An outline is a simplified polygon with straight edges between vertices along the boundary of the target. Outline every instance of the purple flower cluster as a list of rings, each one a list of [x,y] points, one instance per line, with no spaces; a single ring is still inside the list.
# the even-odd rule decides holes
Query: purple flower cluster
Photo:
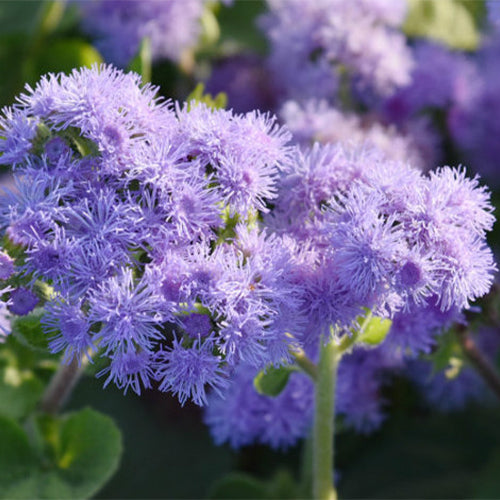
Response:
[[[150,40],[153,59],[167,58],[176,62],[180,60],[184,51],[196,46],[201,30],[201,18],[208,0],[170,0],[166,1],[152,0],[78,0],[83,19],[82,24],[84,30],[95,39],[97,48],[101,51],[107,62],[123,67],[127,65],[138,51],[141,42],[145,37]]]
[[[393,326],[385,342],[376,348],[357,348],[340,363],[337,388],[337,413],[344,416],[346,423],[363,432],[376,428],[384,418],[382,388],[394,370],[402,370],[405,360],[430,351],[441,331],[453,321],[461,320],[460,311],[489,290],[496,266],[484,237],[494,220],[488,192],[474,179],[466,178],[464,170],[444,167],[426,176],[404,163],[390,161],[376,150],[316,144],[311,150],[298,151],[290,170],[282,174],[279,193],[272,212],[265,216],[265,222],[277,233],[296,242],[295,262],[290,277],[298,294],[300,318],[291,330],[302,346],[315,358],[320,334],[327,333],[333,324],[338,336],[350,335],[350,329],[367,307],[379,316],[393,319]],[[239,403],[240,391],[251,392],[251,376],[244,380],[237,377],[226,399],[215,397],[208,409],[206,418],[217,441],[227,441],[236,448],[256,438],[275,447],[291,445],[298,426],[289,435],[277,430],[272,440],[263,437],[258,416],[262,406],[274,414],[297,417],[297,406],[289,400],[285,391],[278,400],[255,394],[245,397],[245,405]],[[244,430],[221,423],[234,421],[245,422]],[[295,385],[284,390],[294,394],[299,390]],[[310,424],[310,413],[304,411],[303,418]],[[301,398],[310,397],[304,387]],[[308,427],[301,427],[304,436]]]
[[[329,105],[325,100],[319,101],[311,99],[301,104],[295,101],[286,101],[280,111],[281,118],[293,134],[296,141],[303,145],[311,145],[316,141],[323,143],[340,143],[347,147],[358,148],[364,146],[370,146],[375,147],[384,152],[388,159],[408,163],[423,170],[436,163],[439,153],[439,137],[428,119],[422,116],[411,119],[399,126],[393,123],[385,124],[374,114],[367,114],[363,116],[352,112],[344,112],[339,109]]]
[[[258,369],[292,363],[291,350],[299,346],[316,359],[321,336],[333,328],[338,339],[350,334],[368,308],[377,316],[394,319],[394,328],[380,348],[356,348],[341,363],[337,390],[338,410],[352,426],[364,432],[378,425],[384,416],[379,392],[390,370],[400,366],[404,359],[429,350],[438,332],[490,288],[496,267],[485,237],[494,222],[488,191],[462,169],[442,168],[427,175],[366,145],[316,144],[310,148],[290,146],[291,134],[272,116],[255,111],[240,115],[193,102],[182,105],[160,99],[154,86],[142,85],[139,76],[104,66],[44,77],[34,88],[28,86],[15,105],[2,111],[1,163],[13,166],[17,185],[0,202],[0,223],[10,240],[24,251],[19,264],[29,294],[38,280],[51,286],[44,307],[43,325],[53,352],[63,352],[66,362],[86,356],[103,357],[107,363],[100,373],[107,383],[138,392],[154,385],[184,401],[206,404],[210,387],[210,405],[206,418],[216,439],[240,446],[256,439],[277,447],[288,446],[308,430],[312,409],[311,381],[296,373],[283,393],[276,400],[255,394],[251,381]],[[384,2],[378,2],[380,18],[389,15]]]
[[[397,30],[403,23],[406,13],[406,3],[399,0],[354,0],[347,2],[340,0],[268,0],[269,12],[261,19],[261,24],[271,43],[270,69],[277,76],[276,81],[282,82],[282,92],[290,98],[327,98],[332,96],[338,87],[340,65],[360,88],[369,88],[382,95],[390,94],[395,88],[408,83],[413,62],[405,37]]]
[[[1,202],[1,222],[10,239],[25,250],[21,271],[32,285],[37,279],[50,284],[53,290],[43,321],[53,352],[64,351],[66,361],[94,352],[110,360],[102,374],[122,388],[139,391],[157,381],[161,390],[173,391],[183,403],[188,398],[204,404],[208,385],[218,390],[226,386],[229,370],[242,360],[259,367],[286,359],[289,322],[293,322],[296,300],[287,273],[293,259],[292,248],[278,238],[249,228],[242,222],[254,220],[276,195],[278,175],[290,163],[289,133],[280,128],[273,117],[256,112],[240,115],[195,104],[174,106],[158,98],[155,87],[141,84],[139,77],[105,66],[75,71],[70,75],[49,75],[19,97],[16,105],[3,111],[4,135],[1,162],[13,165],[17,186]]]
[[[470,65],[468,77],[463,79],[463,83],[448,116],[448,125],[450,133],[458,148],[471,166],[486,177],[493,185],[498,185],[498,156],[500,152],[500,147],[496,138],[500,132],[500,122],[498,118],[500,111],[500,99],[497,82],[499,78],[500,48],[500,35],[498,31],[486,40]]]

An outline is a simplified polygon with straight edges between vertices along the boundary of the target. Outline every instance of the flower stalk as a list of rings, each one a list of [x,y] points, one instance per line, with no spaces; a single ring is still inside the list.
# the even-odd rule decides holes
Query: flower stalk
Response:
[[[43,412],[50,414],[57,414],[61,409],[67,400],[83,373],[88,363],[88,357],[84,356],[80,361],[75,356],[69,364],[61,363],[61,364],[51,380],[44,393],[40,402],[39,409]]]
[[[333,484],[334,464],[334,426],[335,404],[335,390],[338,365],[341,355],[334,340],[332,338],[327,344],[321,343],[316,386],[316,396],[313,435],[313,497],[318,500],[337,500],[337,493]]]

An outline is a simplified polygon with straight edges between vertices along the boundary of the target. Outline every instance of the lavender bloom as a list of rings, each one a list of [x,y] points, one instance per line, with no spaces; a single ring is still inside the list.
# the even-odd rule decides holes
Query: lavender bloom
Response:
[[[50,348],[53,353],[64,351],[64,360],[69,363],[75,358],[79,360],[90,350],[95,350],[93,343],[92,335],[90,330],[92,325],[90,321],[81,308],[81,304],[72,304],[67,301],[58,300],[54,300],[46,307],[45,312],[42,318],[42,324],[46,333],[52,336],[49,341]]]
[[[442,45],[426,41],[419,41],[413,48],[415,63],[409,84],[399,89],[380,105],[380,112],[385,119],[391,122],[401,124],[426,108],[445,109],[451,105],[460,89],[461,80],[470,70],[470,63],[462,53],[454,52]]]
[[[43,322],[52,352],[64,351],[64,361],[83,358],[90,350],[108,359],[109,365],[100,372],[106,382],[137,393],[157,380],[161,390],[172,391],[183,403],[189,398],[203,405],[207,386],[225,388],[226,374],[244,358],[257,367],[286,362],[290,341],[287,333],[298,314],[292,314],[297,303],[286,271],[295,251],[279,238],[269,237],[256,226],[254,236],[243,225],[235,230],[233,220],[257,219],[277,193],[278,176],[290,163],[289,133],[271,116],[256,112],[238,115],[225,111],[214,111],[202,105],[175,105],[175,110],[156,96],[156,87],[141,86],[138,76],[104,66],[75,71],[70,75],[49,75],[19,97],[16,111],[29,123],[37,123],[36,136],[20,158],[18,143],[2,140],[6,155],[15,155],[17,189],[7,194],[0,203],[0,221],[8,236],[24,250],[21,273],[30,283],[39,280],[49,284],[54,292],[46,304],[47,314]],[[8,109],[4,117],[6,131],[15,117]],[[206,368],[196,373],[197,362]]]
[[[153,59],[167,58],[178,62],[185,51],[195,46],[201,31],[201,17],[206,4],[206,0],[171,0],[167,1],[149,0],[105,0],[79,1],[83,19],[83,28],[87,33],[95,38],[97,47],[102,53],[107,61],[122,67],[127,65],[137,52],[141,41],[146,37],[150,40]]]
[[[487,177],[490,182],[496,185],[498,181],[498,165],[499,144],[495,139],[500,131],[500,122],[497,117],[500,110],[500,100],[497,90],[497,84],[499,76],[499,55],[500,37],[497,35],[485,41],[483,46],[471,64],[468,75],[464,76],[461,82],[461,86],[455,93],[455,100],[447,118],[449,130],[458,150],[465,156],[469,165],[476,171]]]
[[[0,164],[5,165],[15,165],[24,161],[27,154],[31,148],[37,132],[38,120],[29,116],[15,108],[6,108],[1,109],[0,122],[0,128],[3,140],[0,143]]]
[[[326,0],[305,2],[297,1],[268,0],[270,11],[260,22],[271,42],[270,66],[282,82],[291,82],[289,96],[297,99],[301,95],[307,97],[330,98],[336,89],[336,79],[333,73],[332,65],[342,65],[360,86],[372,88],[381,95],[388,95],[397,87],[408,83],[412,64],[412,58],[403,35],[395,30],[403,23],[406,12],[405,3],[396,0],[373,3],[363,0],[347,2]],[[300,90],[309,88],[309,93],[297,92],[293,87],[298,76],[308,81],[300,86]]]
[[[11,333],[11,317],[8,310],[7,303],[1,301],[0,306],[0,344],[5,342],[6,337]]]
[[[214,393],[209,394],[208,405],[205,410],[204,420],[209,427],[214,440],[218,445],[227,442],[235,449],[256,442],[267,444],[276,449],[288,448],[305,436],[312,422],[312,414],[314,405],[312,381],[302,374],[296,373],[291,374],[289,382],[281,394],[276,397],[271,397],[258,394],[253,385],[253,380],[256,374],[255,368],[247,365],[241,365],[231,378],[231,384],[223,397]]]
[[[343,359],[339,366],[336,399],[337,413],[344,416],[346,424],[359,432],[368,433],[378,429],[385,418],[383,407],[385,403],[381,394],[382,387],[388,380],[388,372],[400,367],[391,357],[387,357],[382,349],[368,350],[358,348],[351,354]]]
[[[445,370],[437,372],[432,365],[424,360],[414,360],[408,366],[407,371],[410,378],[422,393],[427,403],[442,412],[448,412],[465,408],[469,403],[489,401],[492,395],[484,381],[474,368],[468,364],[466,359],[459,357],[451,357],[450,362]],[[499,337],[497,331],[485,328],[481,328],[474,336],[474,340],[481,351],[492,361],[498,353],[499,347]]]
[[[0,280],[5,280],[9,278],[14,274],[15,270],[15,266],[14,261],[8,254],[4,252],[0,252]]]
[[[202,341],[199,337],[191,346],[183,346],[179,339],[175,338],[170,350],[159,352],[157,356],[158,371],[156,376],[160,383],[160,390],[169,391],[178,396],[180,403],[184,404],[188,398],[193,400],[197,405],[203,405],[207,403],[206,384],[219,393],[228,386],[227,375],[221,364],[223,358],[213,355],[214,340],[211,335]]]
[[[489,23],[497,30],[500,26],[500,5],[497,1],[493,0],[488,0],[486,3],[488,19]]]
[[[313,382],[303,373],[292,373],[284,390],[277,397],[270,397],[257,393],[253,384],[256,373],[255,369],[248,365],[241,365],[232,376],[231,384],[223,397],[212,392],[209,396],[204,418],[216,443],[221,444],[227,441],[234,449],[256,442],[269,445],[276,449],[286,449],[308,434],[312,424],[314,401]],[[384,419],[383,406],[384,402],[380,394],[382,386],[388,379],[387,374],[389,370],[400,367],[380,349],[371,351],[358,349],[350,355],[344,358],[339,369],[336,391],[336,414],[344,417],[346,424],[361,432],[369,432],[378,428]]]
[[[39,302],[38,297],[31,291],[25,288],[21,287],[13,290],[10,295],[10,299],[8,307],[10,312],[14,314],[22,316],[30,313],[36,306]]]
[[[392,125],[385,125],[374,115],[361,116],[353,113],[343,112],[329,105],[326,101],[308,100],[301,105],[295,101],[287,101],[281,109],[280,114],[284,122],[294,135],[294,139],[301,145],[310,145],[316,141],[322,143],[341,143],[346,147],[354,149],[367,145],[378,148],[391,160],[407,162],[417,168],[426,169],[436,163],[436,159],[440,154],[439,139],[430,122],[423,117],[411,120],[400,126]]]
[[[484,240],[493,223],[488,192],[462,171],[446,167],[428,176],[367,146],[359,148],[330,144],[302,150],[288,145],[292,135],[271,115],[253,112],[240,115],[194,103],[171,105],[158,97],[156,87],[141,85],[139,77],[105,66],[75,71],[70,75],[48,75],[18,98],[15,114],[4,113],[6,131],[19,113],[27,123],[37,123],[36,136],[26,135],[31,147],[6,138],[0,143],[6,158],[14,158],[18,189],[0,202],[0,225],[23,250],[22,275],[31,284],[39,280],[53,287],[43,324],[53,352],[64,351],[64,360],[79,359],[91,350],[109,363],[100,373],[107,383],[138,393],[156,382],[160,390],[174,393],[183,405],[189,399],[202,406],[210,388],[221,396],[228,388],[231,374],[291,363],[290,348],[297,345],[315,354],[321,334],[334,327],[339,336],[346,334],[366,306],[377,315],[390,318],[434,306],[437,315],[452,315],[489,290],[495,265]],[[356,428],[365,429],[380,422],[379,390],[390,362],[428,348],[433,340],[401,328],[392,334],[393,347],[354,354],[345,361],[344,392],[340,409]],[[283,398],[290,411],[266,424],[260,438],[277,446],[290,444],[307,429],[308,400],[296,391]],[[218,421],[220,440],[233,440],[235,446],[256,438],[257,423],[250,404],[248,429],[234,435]],[[353,373],[365,370],[372,384],[357,388]],[[391,23],[390,12],[379,1],[377,17]],[[347,394],[358,391],[364,396],[367,407],[350,400]],[[294,428],[286,415],[298,420]]]
[[[427,303],[411,307],[409,309],[400,311],[394,315],[390,331],[382,347],[386,351],[395,355],[399,354],[409,358],[415,358],[419,353],[429,354],[436,345],[438,336],[455,321],[455,322],[463,320],[456,309],[444,312],[432,302],[432,298]]]

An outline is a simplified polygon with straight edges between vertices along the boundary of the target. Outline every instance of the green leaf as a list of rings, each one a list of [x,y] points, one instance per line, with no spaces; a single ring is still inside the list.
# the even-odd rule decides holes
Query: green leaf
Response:
[[[94,64],[99,64],[103,62],[102,57],[94,47],[85,41],[80,39],[67,39],[57,39],[46,43],[40,51],[35,62],[35,70],[33,76],[37,81],[39,76],[48,72],[64,72],[69,73],[75,68],[85,66],[89,67]]]
[[[229,7],[222,6],[218,15],[218,20],[220,28],[221,36],[220,44],[229,50],[241,49],[239,50],[249,49],[253,52],[264,54],[267,49],[266,40],[262,32],[258,27],[256,21],[260,15],[266,12],[266,3],[262,0],[255,0],[251,1],[238,1]]]
[[[204,10],[200,20],[201,28],[201,34],[199,44],[203,46],[215,44],[220,37],[220,29],[219,24],[215,15],[210,6],[206,6]]]
[[[23,345],[36,351],[47,352],[48,350],[48,339],[42,328],[41,319],[44,314],[44,310],[41,308],[35,308],[30,314],[15,318],[12,322],[12,332],[16,339]]]
[[[295,366],[288,365],[278,367],[270,366],[259,372],[254,379],[254,387],[259,394],[275,397],[279,395],[285,388],[288,382],[291,373],[297,370]]]
[[[478,47],[480,39],[480,33],[475,23],[474,13],[462,2],[454,0],[441,0],[437,1],[425,0],[408,0],[409,6],[409,12],[403,28],[406,35],[430,38],[441,42],[455,49],[474,50]]]
[[[274,475],[267,485],[267,498],[274,499],[282,499],[305,498],[310,495],[304,495],[299,486],[287,469],[279,469]]]
[[[450,367],[451,360],[455,358],[460,358],[463,354],[461,347],[454,330],[451,329],[437,337],[438,343],[437,347],[430,356],[430,358],[433,364],[433,372],[435,373],[440,372]]]
[[[117,469],[122,451],[121,433],[110,418],[91,409],[84,410],[71,414],[60,422],[59,433],[55,432],[53,425],[45,428],[45,434],[52,446],[56,460],[54,473],[61,484],[70,491],[73,498],[89,497],[100,489]]]
[[[496,450],[492,454],[483,470],[481,471],[479,480],[473,498],[500,498],[500,476],[498,473],[500,466],[500,451]]]
[[[204,94],[204,88],[205,88],[203,83],[198,83],[194,90],[190,93],[186,100],[186,101],[190,110],[194,104],[195,105],[201,103],[205,104],[209,107],[213,109],[222,109],[226,107],[227,103],[227,96],[224,92],[219,93],[214,97],[210,94]]]
[[[29,371],[21,371],[13,366],[8,366],[0,370],[0,414],[12,418],[21,419],[25,417],[34,410],[43,392],[43,383],[38,379]]]
[[[30,446],[27,435],[18,423],[14,420],[0,415],[0,498],[35,498],[33,485],[26,487],[26,482],[35,469],[36,465],[36,457]],[[15,495],[13,490],[18,484],[23,496]]]
[[[142,81],[146,83],[151,81],[152,69],[152,57],[151,42],[149,38],[145,36],[142,40],[137,54],[132,60],[129,65],[129,70],[137,73],[142,76]]]
[[[44,499],[61,498],[89,498],[97,492],[117,469],[122,449],[121,434],[110,418],[90,409],[86,409],[66,416],[58,417],[46,415],[38,415],[31,433],[34,441],[31,446],[27,435],[16,422],[0,416],[0,493],[0,498]]]
[[[214,483],[208,495],[208,499],[267,499],[266,485],[264,483],[249,475],[241,473],[231,473],[222,478]]]
[[[386,319],[382,319],[378,317],[372,317],[366,326],[362,334],[359,336],[358,341],[367,344],[375,346],[383,342],[390,330],[393,321]]]

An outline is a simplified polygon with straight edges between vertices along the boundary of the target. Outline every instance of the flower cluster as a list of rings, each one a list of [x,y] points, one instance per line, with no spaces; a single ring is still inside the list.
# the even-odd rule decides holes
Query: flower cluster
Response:
[[[138,51],[141,42],[144,38],[148,38],[151,44],[151,51],[154,59],[166,58],[178,62],[181,58],[184,51],[196,46],[201,30],[201,18],[208,0],[170,0],[166,1],[150,0],[79,0],[83,29],[96,40],[96,45],[107,61],[122,67],[126,66]]]
[[[294,325],[293,333],[314,360],[317,355],[319,337],[333,326],[339,339],[349,334],[367,307],[379,316],[393,319],[393,325],[386,340],[377,348],[357,347],[340,362],[337,389],[337,413],[345,416],[346,423],[363,432],[378,427],[384,416],[381,389],[395,370],[402,371],[406,359],[412,359],[421,352],[428,353],[445,327],[462,318],[459,312],[490,289],[496,265],[484,237],[494,222],[488,191],[474,179],[466,178],[464,170],[445,167],[426,175],[404,163],[389,160],[378,150],[367,148],[347,148],[332,144],[321,146],[317,144],[310,150],[298,151],[289,170],[281,176],[279,193],[272,212],[265,216],[265,222],[277,233],[294,240],[298,250],[292,275],[300,301],[299,310],[302,320]],[[213,396],[206,418],[217,441],[226,441],[238,447],[253,439],[265,440],[274,447],[287,446],[301,428],[304,437],[309,426],[277,429],[272,439],[266,439],[260,430],[258,417],[265,407],[267,414],[298,418],[296,399],[290,400],[292,394],[302,400],[310,397],[306,385],[301,389],[292,383],[276,400],[256,394],[245,399],[245,406],[238,403],[239,391],[251,391],[250,377],[245,380],[238,375],[226,400]],[[221,422],[246,421],[246,433],[236,426],[224,426]],[[310,413],[303,411],[303,420],[310,423]],[[266,418],[277,421],[277,416]]]
[[[189,397],[201,405],[205,400],[205,387],[224,388],[231,368],[243,360],[255,366],[281,362],[287,355],[288,320],[293,323],[295,300],[287,272],[293,259],[293,247],[280,239],[252,229],[238,220],[255,220],[259,210],[266,211],[268,202],[276,197],[278,175],[290,162],[289,133],[277,126],[275,118],[256,112],[240,115],[199,105],[175,105],[157,98],[156,88],[141,84],[138,76],[104,66],[75,71],[70,75],[49,75],[19,97],[16,105],[3,111],[2,163],[13,165],[17,186],[1,202],[1,223],[11,241],[25,251],[20,271],[31,287],[38,279],[49,284],[53,291],[45,307],[44,325],[53,352],[64,351],[66,361],[93,352],[110,360],[102,374],[122,388],[139,391],[157,381],[161,390],[174,392],[183,403]]]
[[[338,143],[355,148],[366,146],[375,147],[384,152],[389,159],[409,163],[415,167],[425,170],[431,165],[435,165],[439,156],[440,140],[430,121],[424,117],[417,117],[406,121],[403,125],[398,127],[395,123],[383,124],[375,113],[362,116],[352,112],[344,112],[339,109],[329,105],[325,100],[319,101],[312,99],[301,104],[295,101],[286,101],[280,111],[280,116],[293,134],[296,141],[303,145],[311,145],[316,141],[323,143]]]
[[[307,147],[290,146],[291,134],[272,116],[254,111],[240,115],[193,102],[182,104],[161,100],[155,87],[141,84],[139,76],[104,66],[44,77],[33,89],[29,85],[13,107],[4,109],[1,118],[0,163],[13,165],[17,185],[0,202],[0,223],[11,243],[18,246],[23,256],[17,263],[26,288],[11,297],[20,307],[12,313],[23,314],[35,305],[27,299],[45,300],[43,322],[52,352],[64,352],[64,360],[103,357],[107,363],[100,373],[106,382],[137,392],[154,386],[201,405],[207,402],[207,389],[213,390],[206,419],[217,439],[239,446],[256,439],[277,447],[289,445],[308,431],[312,409],[311,381],[296,373],[283,393],[275,401],[254,393],[250,382],[258,369],[292,363],[292,351],[301,348],[315,360],[322,335],[333,329],[338,341],[350,336],[367,310],[380,317],[394,319],[394,329],[378,349],[358,348],[345,357],[339,372],[338,409],[355,428],[365,431],[375,427],[383,418],[379,395],[388,371],[400,367],[404,359],[429,350],[439,330],[490,288],[496,266],[485,238],[494,221],[488,191],[462,169],[442,168],[427,175],[371,147],[330,144]],[[46,297],[36,297],[36,282],[49,284],[51,291]],[[432,319],[421,325],[407,326],[423,315]]]
[[[353,80],[360,88],[369,88],[382,95],[390,94],[395,88],[408,83],[413,61],[405,38],[397,29],[403,23],[406,13],[406,2],[398,0],[379,0],[375,2],[364,0],[354,0],[347,2],[340,0],[268,0],[269,12],[261,19],[261,24],[271,43],[270,65],[272,72],[280,76],[276,80],[282,82],[282,92],[291,98],[327,98],[337,91],[339,66],[346,69]]]

